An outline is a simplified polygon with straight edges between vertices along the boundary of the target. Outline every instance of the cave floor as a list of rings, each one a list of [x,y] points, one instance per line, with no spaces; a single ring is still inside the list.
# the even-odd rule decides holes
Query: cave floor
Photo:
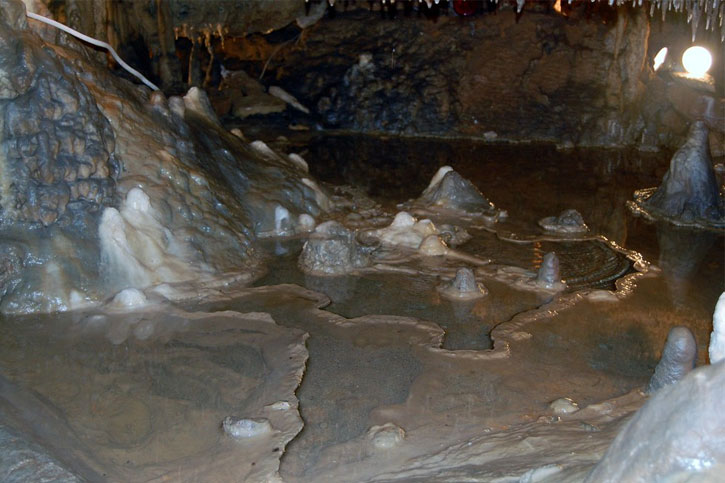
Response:
[[[494,227],[467,226],[472,239],[456,249],[490,262],[476,271],[490,293],[484,298],[469,302],[445,300],[435,288],[460,262],[410,258],[391,269],[371,269],[338,278],[304,275],[295,263],[304,239],[265,240],[259,245],[267,259],[267,273],[252,286],[202,292],[205,296],[132,313],[88,311],[55,315],[0,318],[0,456],[14,439],[24,441],[26,464],[40,466],[58,478],[118,481],[292,481],[517,481],[526,474],[533,481],[580,481],[603,454],[623,420],[647,400],[640,391],[652,373],[670,327],[687,325],[697,337],[700,365],[705,359],[713,307],[725,284],[723,234],[686,230],[633,217],[625,206],[635,189],[657,185],[668,165],[667,155],[617,151],[558,151],[550,146],[485,145],[467,141],[407,140],[328,135],[283,147],[303,153],[313,176],[327,184],[356,186],[376,203],[376,214],[391,217],[397,204],[419,195],[439,166],[450,165],[510,215]],[[561,258],[563,278],[578,281],[560,295],[525,291],[495,276],[495,265],[535,270],[546,252],[555,250]],[[566,240],[543,236],[535,221],[575,207],[598,238]],[[266,418],[273,429],[237,442],[221,432],[224,417]],[[549,403],[568,397],[582,409],[568,414],[556,414]]]

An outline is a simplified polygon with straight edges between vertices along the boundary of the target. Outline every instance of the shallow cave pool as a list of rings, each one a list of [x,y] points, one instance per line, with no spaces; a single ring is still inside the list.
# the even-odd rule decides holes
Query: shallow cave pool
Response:
[[[723,233],[688,230],[638,219],[625,208],[635,190],[658,184],[667,168],[668,155],[614,150],[558,150],[552,146],[482,144],[466,140],[402,139],[340,135],[276,141],[301,154],[326,190],[347,204],[329,216],[351,228],[382,228],[422,193],[440,166],[450,166],[508,215],[494,224],[452,219],[441,213],[412,213],[417,217],[430,216],[437,225],[458,225],[468,236],[455,247],[456,257],[385,253],[368,267],[338,276],[308,274],[297,264],[306,236],[259,240],[267,271],[250,286],[191,292],[188,300],[134,312],[85,312],[0,318],[0,447],[0,480],[40,470],[47,479],[63,481],[515,481],[528,475],[530,481],[581,481],[604,453],[624,419],[645,403],[641,390],[651,376],[670,327],[684,324],[697,336],[699,363],[704,363],[714,304],[725,285]],[[565,289],[555,291],[530,290],[511,281],[537,272],[548,252],[556,252]],[[440,288],[462,267],[469,267],[488,293],[483,297],[457,300],[442,296]],[[573,237],[544,233],[537,221],[572,208],[580,212],[590,231]]]

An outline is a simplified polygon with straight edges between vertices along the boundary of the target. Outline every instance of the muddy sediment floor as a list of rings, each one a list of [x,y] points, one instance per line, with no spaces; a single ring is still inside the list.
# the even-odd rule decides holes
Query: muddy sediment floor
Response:
[[[26,461],[41,463],[40,453],[83,480],[273,481],[277,472],[285,481],[488,481],[532,475],[551,481],[580,480],[604,452],[624,419],[647,400],[639,391],[650,378],[670,327],[687,325],[697,337],[699,362],[704,364],[713,308],[724,287],[723,235],[648,223],[628,213],[625,203],[636,189],[657,185],[668,166],[667,155],[616,151],[557,151],[551,146],[492,146],[463,141],[408,140],[341,136],[308,139],[301,150],[314,176],[330,185],[352,185],[364,191],[388,217],[396,214],[397,204],[420,195],[439,166],[450,165],[509,215],[494,227],[468,226],[472,239],[456,249],[492,262],[475,272],[488,290],[486,298],[452,302],[436,289],[455,262],[411,261],[401,270],[370,270],[338,277],[309,276],[296,266],[303,239],[267,240],[259,245],[267,258],[267,273],[248,288],[230,288],[173,306],[168,304],[130,314],[89,312],[0,319],[0,367],[2,371],[0,413],[8,438],[27,442]],[[568,290],[557,294],[523,290],[494,277],[496,265],[536,271],[548,251],[557,251]],[[537,220],[575,207],[591,229],[587,236],[568,241],[541,233]],[[221,423],[226,416],[268,419],[272,430],[240,441],[223,434]],[[582,410],[566,415],[553,413],[550,402],[568,397]]]

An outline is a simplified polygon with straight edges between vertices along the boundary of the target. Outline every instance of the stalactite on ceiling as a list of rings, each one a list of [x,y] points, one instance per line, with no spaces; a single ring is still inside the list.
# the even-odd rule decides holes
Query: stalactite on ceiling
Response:
[[[650,0],[650,16],[654,15],[656,9],[660,9],[662,13],[662,19],[665,20],[668,11],[681,12],[687,12],[687,21],[692,25],[692,40],[695,41],[697,31],[703,14],[705,18],[705,30],[714,30],[719,26],[721,34],[721,41],[725,41],[725,1],[717,0]],[[607,1],[610,6],[616,5],[620,6],[630,2],[635,6],[642,7],[644,0],[590,0],[593,1]],[[516,0],[516,8],[517,14],[521,12],[527,0]],[[420,3],[425,3],[430,9],[434,3],[438,4],[441,0],[416,0]],[[395,4],[395,0],[378,0],[383,4],[389,2]],[[335,6],[336,0],[327,0],[330,6]],[[497,4],[500,0],[494,0]],[[568,0],[570,4],[573,0]]]
[[[192,76],[194,69],[192,65],[195,60],[195,51],[197,44],[203,46],[209,54],[209,59],[206,67],[204,70],[204,78],[201,84],[204,87],[208,86],[211,81],[211,76],[215,55],[213,44],[214,38],[219,38],[223,50],[224,49],[225,37],[229,30],[220,24],[213,25],[209,24],[198,27],[190,26],[184,23],[182,26],[174,28],[174,39],[181,37],[186,38],[191,42],[191,50],[188,61],[189,63],[187,81],[188,86],[199,84]]]

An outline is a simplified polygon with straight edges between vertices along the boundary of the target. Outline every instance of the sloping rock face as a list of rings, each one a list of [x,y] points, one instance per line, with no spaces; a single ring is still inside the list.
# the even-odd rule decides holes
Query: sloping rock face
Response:
[[[63,65],[54,61],[51,53],[43,49],[41,44],[30,41],[30,35],[4,28],[1,32],[0,63],[3,67],[3,82],[0,101],[3,105],[2,128],[3,176],[0,215],[4,221],[40,223],[46,226],[60,220],[68,211],[85,206],[86,210],[95,211],[113,198],[119,166],[112,154],[115,146],[114,134],[108,121],[99,111],[87,87],[67,74]]]
[[[107,210],[145,214],[144,224],[131,214],[109,234],[126,256],[145,262],[149,271],[157,274],[149,283],[179,283],[191,274],[204,273],[211,277],[227,271],[248,272],[256,265],[252,242],[258,233],[275,231],[276,213],[283,209],[290,216],[319,215],[319,188],[302,176],[308,176],[284,155],[246,144],[220,127],[202,93],[169,98],[132,85],[109,74],[103,67],[74,50],[43,42],[28,27],[22,2],[14,0],[0,4],[0,311],[23,312],[64,310],[101,300],[133,284],[102,265],[99,231],[100,216]],[[199,270],[169,271],[157,260],[169,256],[178,264]],[[129,200],[128,193],[134,189],[144,193]],[[158,236],[149,240],[149,225]]]
[[[725,422],[720,409],[722,400],[725,395],[725,362],[720,362],[694,370],[678,383],[663,388],[624,426],[601,461],[587,478],[586,482],[651,481],[718,481],[725,464]]]

